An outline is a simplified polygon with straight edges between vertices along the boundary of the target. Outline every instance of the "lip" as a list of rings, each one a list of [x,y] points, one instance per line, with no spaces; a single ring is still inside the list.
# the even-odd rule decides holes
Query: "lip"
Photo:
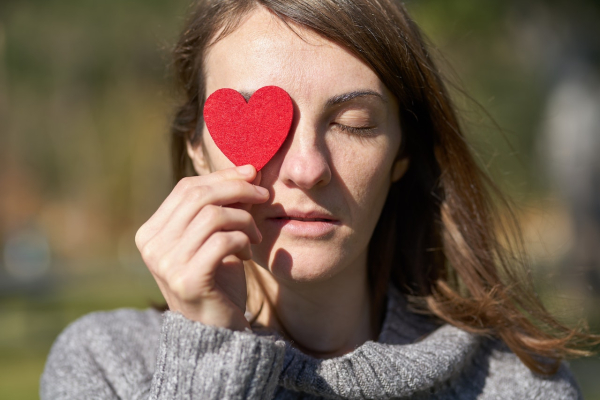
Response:
[[[291,210],[279,213],[266,219],[271,228],[280,230],[282,232],[294,236],[308,238],[321,238],[332,234],[336,228],[340,226],[341,222],[331,215],[326,213],[315,211],[304,212],[300,211]]]

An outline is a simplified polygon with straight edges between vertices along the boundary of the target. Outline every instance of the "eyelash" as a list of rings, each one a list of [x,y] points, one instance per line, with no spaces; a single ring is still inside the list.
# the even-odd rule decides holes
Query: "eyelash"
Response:
[[[373,136],[375,132],[376,127],[354,127],[341,124],[337,123],[336,125],[339,129],[348,133],[363,136]]]

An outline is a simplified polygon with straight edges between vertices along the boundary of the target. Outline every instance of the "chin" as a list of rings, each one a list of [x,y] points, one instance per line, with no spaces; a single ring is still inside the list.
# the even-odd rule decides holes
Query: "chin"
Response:
[[[271,249],[265,249],[260,246],[253,246],[253,259],[257,265],[269,270],[277,281],[291,283],[313,283],[326,281],[339,273],[343,269],[344,261],[339,253],[339,249],[334,250],[329,246],[323,246],[324,243],[318,243],[313,246],[272,246]]]

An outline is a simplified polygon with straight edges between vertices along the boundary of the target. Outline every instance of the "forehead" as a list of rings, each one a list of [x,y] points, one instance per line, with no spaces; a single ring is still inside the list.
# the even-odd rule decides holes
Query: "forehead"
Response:
[[[336,94],[354,90],[358,88],[376,90],[383,94],[385,90],[382,83],[375,73],[364,63],[344,48],[303,27],[293,26],[293,30],[277,17],[260,6],[245,18],[239,27],[209,48],[205,62],[206,87],[207,95],[220,88],[227,87],[242,91],[253,91],[266,85],[277,85],[286,90],[298,104],[324,99]]]

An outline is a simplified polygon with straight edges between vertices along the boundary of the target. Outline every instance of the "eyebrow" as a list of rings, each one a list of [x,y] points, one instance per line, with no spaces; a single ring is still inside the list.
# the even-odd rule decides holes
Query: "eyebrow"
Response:
[[[356,98],[362,97],[373,96],[379,98],[382,102],[387,103],[387,101],[380,93],[370,90],[358,90],[334,96],[327,100],[326,107],[330,107],[336,105],[347,102]]]
[[[347,102],[356,98],[362,97],[373,96],[379,98],[382,102],[387,103],[387,100],[379,93],[375,91],[369,90],[358,90],[334,96],[328,99],[325,105],[326,108],[329,107]],[[247,103],[249,101],[254,92],[249,90],[240,90],[239,92],[245,99]]]

